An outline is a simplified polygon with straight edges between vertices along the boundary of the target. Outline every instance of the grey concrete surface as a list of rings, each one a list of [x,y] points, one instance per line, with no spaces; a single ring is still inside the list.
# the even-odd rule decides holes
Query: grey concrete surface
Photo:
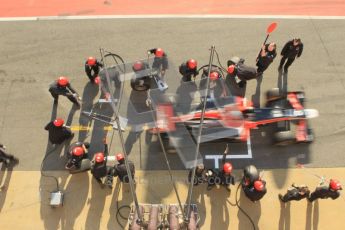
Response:
[[[43,127],[52,118],[53,100],[48,91],[48,84],[61,75],[69,76],[73,85],[81,95],[88,81],[83,68],[85,59],[90,55],[99,57],[99,48],[103,47],[121,55],[128,63],[140,58],[145,58],[147,49],[155,47],[163,47],[176,67],[182,62],[191,57],[197,59],[200,65],[208,62],[210,45],[215,45],[223,66],[232,55],[240,56],[246,59],[246,63],[254,65],[256,56],[264,39],[266,27],[273,20],[265,19],[125,19],[108,20],[67,20],[24,22],[0,22],[0,30],[3,34],[0,38],[0,142],[6,145],[9,151],[17,156],[21,160],[17,170],[38,170],[47,148],[47,134]],[[298,163],[305,164],[309,167],[345,167],[344,145],[345,127],[345,84],[344,75],[345,69],[344,20],[290,20],[277,19],[278,27],[272,34],[269,40],[277,43],[279,52],[287,40],[296,36],[301,37],[305,47],[302,57],[294,62],[288,73],[288,90],[305,90],[307,97],[307,107],[319,110],[320,116],[310,122],[316,134],[316,140],[311,146],[299,145],[278,148],[271,145],[269,136],[264,128],[252,132],[253,152],[253,160],[237,159],[232,160],[234,167],[239,168],[249,163],[254,163],[260,168],[283,168],[294,167]],[[126,132],[127,147],[134,143],[129,155],[140,169],[166,169],[165,163],[157,141],[145,132],[138,134]],[[277,86],[278,73],[277,69],[280,59],[279,54],[274,62],[265,73],[261,87],[261,103],[263,103],[263,92]],[[73,125],[79,125],[80,110],[71,112],[72,105],[66,98],[60,98],[57,115],[67,120],[68,116]],[[102,151],[102,134],[100,130],[93,130],[86,139],[93,142],[92,152]],[[210,145],[202,145],[201,154],[223,153],[224,142]],[[54,151],[49,161],[57,163],[51,169],[63,167],[64,159],[62,149]],[[177,154],[171,153],[169,156],[173,169],[184,169]],[[246,96],[249,100],[255,92],[256,80],[248,82]],[[111,154],[121,151],[118,137],[115,133],[111,150]],[[236,144],[232,146],[232,155],[243,152],[243,146]],[[179,86],[179,76],[171,81],[171,88]],[[212,166],[213,162],[206,159],[207,166]],[[130,88],[126,87],[126,95],[130,95]]]

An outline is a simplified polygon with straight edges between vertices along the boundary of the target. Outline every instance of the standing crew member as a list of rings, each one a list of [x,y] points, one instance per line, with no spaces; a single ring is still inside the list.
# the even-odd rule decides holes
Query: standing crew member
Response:
[[[128,183],[129,183],[129,180],[126,168],[125,161],[123,154],[119,153],[116,156],[116,158],[119,163],[114,165],[114,176],[118,176],[121,182]],[[135,169],[134,163],[128,160],[129,168],[130,171],[132,175],[132,179],[134,179]]]
[[[14,166],[18,164],[19,162],[19,160],[12,155],[7,153],[6,152],[6,146],[5,146],[2,144],[0,144],[0,163],[4,163],[6,167],[11,166],[13,167]]]
[[[342,190],[342,187],[339,181],[332,179],[331,178],[329,185],[327,186],[322,184],[316,188],[314,192],[311,193],[309,198],[307,199],[311,202],[319,198],[322,199],[332,198],[333,200],[338,198],[340,195],[339,189],[340,190]]]
[[[78,97],[79,97],[76,91],[71,85],[67,77],[62,76],[60,77],[50,85],[49,92],[50,92],[54,99],[54,104],[57,104],[58,102],[59,95],[61,95],[65,96],[78,107],[80,107],[80,102],[79,104]]]
[[[81,166],[83,160],[88,158],[88,149],[90,145],[88,142],[75,142],[71,144],[69,150],[69,159],[66,164],[65,167],[67,170],[78,170],[82,167]]]
[[[235,182],[234,178],[231,173],[232,173],[233,168],[231,163],[230,162],[226,162],[226,164],[225,162],[221,171],[220,171],[216,177],[215,183],[221,185],[225,186],[228,191],[231,191],[230,185],[232,184],[233,186],[235,183]]]
[[[310,191],[308,187],[306,185],[302,185],[298,186],[293,183],[291,187],[287,190],[287,192],[284,196],[280,194],[278,195],[280,200],[281,201],[285,203],[290,201],[294,200],[298,201],[305,198],[309,198]]]
[[[256,60],[257,61],[256,65],[258,74],[262,74],[268,67],[273,61],[276,56],[276,44],[272,42],[272,43],[267,44],[263,45],[260,53]]]
[[[160,74],[160,77],[162,77],[164,76],[166,71],[168,68],[168,63],[167,54],[162,50],[164,49],[158,48],[153,48],[155,49],[151,49],[147,52],[150,54],[154,54],[155,56],[154,60],[153,61],[152,68],[154,69],[158,69]]]
[[[85,63],[85,72],[88,77],[89,78],[91,83],[98,83],[95,80],[99,73],[101,68],[103,67],[102,63],[100,63],[97,59],[93,57],[89,57]]]
[[[93,159],[91,162],[91,173],[98,183],[103,187],[104,185],[103,181],[105,177],[105,184],[110,188],[112,188],[113,178],[113,168],[107,165],[108,145],[104,143],[104,147],[105,149],[103,154],[103,152],[99,152],[95,154]]]
[[[255,181],[254,181],[253,185],[243,186],[243,184],[242,183],[242,188],[245,194],[251,201],[255,202],[261,199],[267,192],[266,185],[266,181],[259,179]]]
[[[193,80],[195,80],[195,78],[199,73],[197,69],[197,61],[193,59],[189,59],[189,60],[183,63],[179,66],[179,72],[181,73],[182,77],[182,81],[187,82],[191,81],[191,80],[193,76]]]
[[[53,121],[49,122],[45,127],[45,130],[47,130],[49,134],[49,139],[52,144],[60,144],[64,142],[66,140],[71,139],[74,137],[74,133],[71,132],[70,128],[64,125],[64,120],[60,118],[58,118]]]
[[[207,190],[213,189],[212,188],[215,184],[224,185],[228,191],[231,191],[230,186],[230,184],[234,185],[235,184],[234,177],[231,175],[232,171],[233,168],[231,163],[229,162],[224,162],[226,161],[226,157],[229,151],[229,145],[227,144],[226,148],[223,154],[222,163],[222,169],[220,172],[216,173],[212,170],[208,170],[208,185]]]
[[[281,58],[280,64],[278,69],[280,72],[283,67],[283,66],[285,62],[284,70],[285,73],[289,72],[288,71],[289,66],[293,63],[296,57],[299,58],[301,55],[303,51],[303,43],[302,43],[300,38],[294,38],[294,39],[287,42],[284,46],[281,52],[282,60]]]

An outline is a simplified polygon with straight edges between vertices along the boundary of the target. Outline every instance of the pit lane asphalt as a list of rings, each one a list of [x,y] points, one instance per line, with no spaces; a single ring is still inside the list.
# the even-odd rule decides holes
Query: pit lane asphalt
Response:
[[[215,45],[223,65],[234,55],[245,58],[247,64],[254,65],[256,56],[263,41],[267,25],[274,21],[278,22],[278,28],[272,34],[269,41],[276,41],[279,53],[286,41],[294,37],[301,37],[304,47],[302,57],[294,62],[288,73],[288,90],[304,90],[307,98],[307,108],[316,108],[321,115],[310,123],[315,132],[316,140],[312,145],[297,145],[286,147],[275,147],[270,145],[270,139],[264,132],[265,128],[253,131],[253,159],[232,159],[235,168],[240,168],[249,163],[254,163],[259,168],[284,168],[295,167],[298,162],[309,167],[345,167],[344,145],[345,135],[345,83],[344,79],[345,63],[343,56],[345,52],[345,20],[243,19],[109,19],[105,20],[69,20],[13,22],[0,22],[1,35],[0,40],[0,104],[1,108],[0,121],[0,141],[7,146],[9,151],[20,159],[20,164],[15,170],[38,170],[47,148],[47,133],[43,128],[52,116],[53,100],[48,91],[48,84],[61,75],[69,76],[73,85],[82,96],[85,87],[91,90],[84,72],[84,61],[89,55],[99,57],[99,48],[103,47],[120,55],[128,62],[134,61],[138,58],[145,58],[147,49],[155,47],[163,47],[176,67],[188,58],[193,57],[202,65],[208,62],[210,45]],[[145,131],[139,135],[127,131],[124,136],[128,143],[133,137],[135,142],[130,152],[130,158],[135,162],[137,169],[166,169],[165,163],[157,141],[148,143]],[[72,104],[66,99],[61,97],[57,111],[58,116],[70,121],[72,125],[79,125],[80,110],[71,110]],[[261,96],[267,90],[277,86],[278,73],[277,69],[280,59],[278,55],[274,62],[265,73],[261,88]],[[47,169],[61,169],[65,163],[59,148],[47,163]],[[92,140],[91,154],[102,150],[102,136],[92,131],[86,140]],[[203,145],[200,151],[204,154],[221,154],[224,150],[224,143]],[[184,169],[177,155],[172,153],[169,157],[173,169]],[[256,80],[248,82],[246,97],[250,99],[256,89]],[[118,137],[115,133],[111,154],[121,151]],[[169,88],[176,88],[179,84],[178,75],[175,80],[169,79]],[[243,148],[233,145],[232,154],[236,154]],[[205,160],[206,166],[213,167],[213,161]],[[130,95],[130,88],[127,86],[125,94]]]

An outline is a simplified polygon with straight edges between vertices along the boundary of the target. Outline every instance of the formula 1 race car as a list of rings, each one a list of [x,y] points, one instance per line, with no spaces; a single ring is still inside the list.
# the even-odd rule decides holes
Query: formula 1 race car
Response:
[[[274,143],[280,145],[285,145],[298,142],[303,142],[308,143],[313,141],[313,135],[311,129],[309,128],[307,120],[318,116],[318,111],[314,109],[304,109],[304,92],[289,92],[282,95],[277,88],[267,92],[267,100],[266,107],[262,108],[253,108],[252,103],[241,97],[227,97],[221,98],[216,101],[207,101],[207,107],[205,111],[203,127],[203,132],[201,138],[201,142],[208,142],[223,139],[230,141],[247,141],[250,137],[250,130],[258,127],[262,125],[271,124],[275,127]],[[173,137],[182,135],[179,127],[184,126],[195,141],[197,138],[202,112],[201,110],[202,106],[198,106],[194,112],[184,115],[174,116],[173,108],[171,104],[161,104],[157,106],[157,128],[151,132],[159,133],[164,137]],[[296,129],[294,134],[291,128],[291,124],[296,124]]]

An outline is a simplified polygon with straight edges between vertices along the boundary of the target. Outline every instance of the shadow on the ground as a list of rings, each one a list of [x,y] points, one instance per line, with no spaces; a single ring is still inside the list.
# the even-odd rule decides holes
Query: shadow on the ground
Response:
[[[281,202],[280,201],[281,208],[280,213],[279,226],[279,230],[290,230],[291,215],[290,212],[291,205],[290,202],[285,203]]]
[[[6,199],[7,191],[12,175],[12,173],[13,167],[7,167],[3,164],[1,164],[0,175],[0,214]]]
[[[251,220],[251,221],[240,210],[238,210],[238,219],[239,221],[238,230],[259,229],[258,226],[259,221],[261,216],[261,206],[260,201],[254,202],[250,201],[245,195],[241,188],[238,189],[240,189],[239,193],[240,193],[239,201],[239,205],[245,213],[246,212],[249,216]],[[252,228],[254,224],[255,228]],[[249,213],[250,213],[252,214],[250,216]]]
[[[318,229],[319,217],[319,204],[318,200],[316,200],[312,203],[308,202],[308,204],[306,212],[306,225],[305,229],[308,230],[316,230]]]

